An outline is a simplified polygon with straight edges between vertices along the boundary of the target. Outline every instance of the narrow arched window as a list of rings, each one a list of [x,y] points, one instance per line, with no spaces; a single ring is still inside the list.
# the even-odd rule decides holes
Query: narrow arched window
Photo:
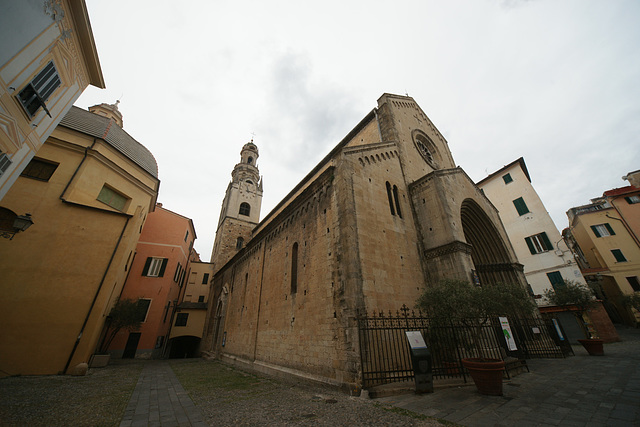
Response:
[[[247,162],[248,164],[252,164],[253,160],[253,159],[252,157],[248,157]]]
[[[249,216],[250,214],[251,208],[249,204],[245,202],[242,202],[239,209],[239,214],[242,215]]]
[[[297,289],[298,257],[298,242],[294,243],[292,248],[291,263],[291,294],[297,293]]]
[[[400,207],[398,193],[398,189],[396,185],[394,185],[393,188],[393,195],[394,197],[396,210],[399,217],[402,218],[401,210]]]
[[[391,213],[393,215],[395,215],[395,212],[393,200],[392,189],[390,184],[387,180],[386,185],[386,187],[388,199],[389,204]]]
[[[236,250],[238,250],[242,249],[244,243],[244,239],[242,237],[238,237],[237,239],[236,246]]]

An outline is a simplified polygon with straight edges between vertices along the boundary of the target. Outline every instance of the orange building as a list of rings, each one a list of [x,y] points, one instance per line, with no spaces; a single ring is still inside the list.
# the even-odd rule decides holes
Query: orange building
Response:
[[[143,309],[141,314],[142,326],[138,331],[120,331],[111,344],[108,350],[112,357],[133,358],[161,358],[167,356],[169,351],[168,340],[177,305],[182,298],[182,291],[189,265],[196,235],[192,220],[162,207],[158,202],[155,210],[148,215],[137,245],[134,259],[120,298],[139,300],[139,304]]]

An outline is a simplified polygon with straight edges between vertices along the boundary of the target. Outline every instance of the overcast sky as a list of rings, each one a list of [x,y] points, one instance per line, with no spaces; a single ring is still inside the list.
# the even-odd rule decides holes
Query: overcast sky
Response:
[[[103,102],[113,103],[120,98],[125,130],[155,154],[161,181],[159,203],[193,220],[198,238],[194,246],[205,262],[209,260],[223,196],[243,145],[253,138],[261,153],[257,164],[265,181],[261,219],[372,109],[383,92],[411,95],[447,139],[455,161],[476,182],[523,155],[535,187],[560,231],[568,225],[565,211],[601,195],[605,190],[629,185],[620,177],[640,168],[640,7],[639,1],[544,0],[338,1],[176,1],[86,0],[107,89],[88,88],[75,105],[84,108]]]

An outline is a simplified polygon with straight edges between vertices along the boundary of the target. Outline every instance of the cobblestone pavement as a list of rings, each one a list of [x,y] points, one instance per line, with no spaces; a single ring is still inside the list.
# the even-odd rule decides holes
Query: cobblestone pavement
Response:
[[[478,426],[640,426],[640,329],[620,328],[619,332],[623,342],[605,344],[605,357],[589,356],[581,346],[574,346],[575,356],[564,359],[532,359],[528,363],[531,373],[523,373],[504,383],[504,396],[484,396],[479,394],[473,385],[439,390],[432,394],[420,395],[415,394],[380,398],[375,401],[472,427]]]
[[[143,369],[120,424],[120,427],[156,426],[183,426],[206,427],[201,411],[195,405],[178,380],[168,363],[164,362],[148,362]]]

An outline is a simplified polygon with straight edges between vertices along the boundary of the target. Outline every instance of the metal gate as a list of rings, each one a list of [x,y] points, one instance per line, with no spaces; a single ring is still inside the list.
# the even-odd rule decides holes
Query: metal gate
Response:
[[[396,314],[379,312],[372,315],[365,313],[357,317],[358,322],[363,388],[394,382],[412,380],[414,376],[410,355],[410,350],[405,331],[421,331],[433,358],[433,379],[453,378],[460,377],[466,382],[467,374],[462,367],[461,359],[467,357],[480,357],[473,342],[480,340],[483,348],[483,356],[500,359],[511,357],[520,359],[564,357],[573,353],[568,342],[560,338],[552,321],[538,318],[524,319],[508,319],[517,348],[514,352],[509,350],[498,319],[490,319],[472,331],[466,324],[465,319],[453,319],[445,323],[428,318],[420,312],[416,313],[404,305]]]

